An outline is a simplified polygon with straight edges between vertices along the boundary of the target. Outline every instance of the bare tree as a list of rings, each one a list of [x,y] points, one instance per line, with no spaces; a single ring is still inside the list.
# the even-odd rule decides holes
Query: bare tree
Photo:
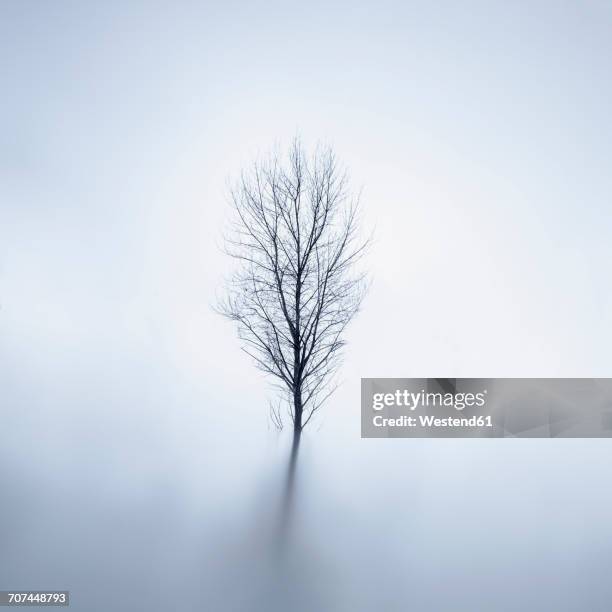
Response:
[[[368,243],[358,237],[358,199],[349,194],[347,174],[340,169],[331,149],[317,149],[310,157],[296,140],[285,158],[273,154],[243,173],[230,192],[234,215],[226,240],[226,252],[238,261],[237,271],[230,280],[228,294],[220,306],[221,313],[237,322],[243,348],[263,371],[274,376],[288,397],[289,412],[297,436],[335,388],[334,378],[344,345],[343,332],[358,309],[365,292],[365,276],[355,267]],[[275,409],[274,420],[278,421],[281,413]]]

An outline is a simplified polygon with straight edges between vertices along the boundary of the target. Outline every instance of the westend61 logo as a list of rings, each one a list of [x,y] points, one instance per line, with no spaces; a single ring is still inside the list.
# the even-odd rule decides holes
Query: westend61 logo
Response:
[[[372,408],[377,411],[383,410],[386,407],[403,407],[413,411],[420,407],[451,407],[459,411],[472,407],[483,407],[486,402],[487,389],[477,393],[465,392],[467,393],[460,392],[454,393],[428,392],[423,389],[417,392],[412,392],[407,389],[397,389],[393,393],[374,393],[372,396]]]
[[[430,378],[361,378],[361,436],[367,438],[395,437],[416,438],[491,438],[612,437],[612,379],[578,379]]]

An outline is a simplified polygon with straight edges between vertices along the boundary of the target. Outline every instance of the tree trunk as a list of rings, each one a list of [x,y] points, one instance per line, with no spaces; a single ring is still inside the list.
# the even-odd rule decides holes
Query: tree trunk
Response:
[[[297,434],[301,432],[302,428],[302,417],[303,411],[301,389],[294,390],[294,432]]]

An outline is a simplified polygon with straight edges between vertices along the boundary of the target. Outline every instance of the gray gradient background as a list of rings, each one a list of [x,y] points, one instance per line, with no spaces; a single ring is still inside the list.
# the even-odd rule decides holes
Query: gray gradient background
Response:
[[[418,611],[609,610],[612,593],[609,570],[612,559],[612,448],[609,440],[365,440],[359,438],[359,377],[608,377],[612,342],[611,229],[612,5],[608,2],[147,3],[35,2],[0,2],[0,576],[0,588],[70,589],[73,610],[413,610]],[[218,249],[227,177],[274,141],[286,142],[297,131],[309,145],[319,138],[333,144],[363,191],[366,221],[376,228],[376,241],[367,263],[375,279],[362,313],[350,330],[343,385],[302,442],[298,479],[294,553],[281,568],[267,563],[267,525],[272,523],[288,448],[286,438],[267,430],[268,386],[239,349],[233,328],[209,310],[228,265]],[[109,585],[120,600],[110,605],[104,595]]]

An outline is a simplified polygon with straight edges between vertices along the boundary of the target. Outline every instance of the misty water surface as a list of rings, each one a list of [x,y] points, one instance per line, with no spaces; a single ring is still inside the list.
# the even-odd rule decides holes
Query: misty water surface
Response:
[[[182,385],[179,374],[156,374],[150,365],[120,362],[105,370],[72,360],[77,375],[70,384],[57,384],[59,371],[3,378],[15,399],[3,415],[0,484],[2,490],[0,568],[2,589],[69,589],[74,611],[133,610],[335,610],[608,610],[612,591],[606,576],[611,558],[612,541],[609,454],[606,440],[360,440],[357,385],[345,385],[330,403],[323,419],[303,435],[297,467],[292,514],[284,532],[280,521],[291,435],[268,429],[265,406],[230,405],[227,398],[210,398],[197,386]],[[124,368],[146,380],[140,391],[128,387]]]

